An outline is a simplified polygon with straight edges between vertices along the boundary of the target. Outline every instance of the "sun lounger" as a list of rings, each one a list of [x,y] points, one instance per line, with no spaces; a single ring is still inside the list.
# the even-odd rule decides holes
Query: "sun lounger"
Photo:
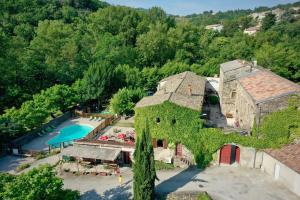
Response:
[[[37,134],[42,137],[43,136],[45,136],[40,132],[37,133]]]
[[[90,116],[89,121],[91,121],[95,118],[93,116]]]
[[[57,128],[53,125],[48,126],[53,129]]]
[[[48,132],[50,132],[54,130],[50,127],[47,127],[46,130]]]
[[[97,122],[98,120],[98,122],[102,120],[101,116],[100,118],[99,116]]]

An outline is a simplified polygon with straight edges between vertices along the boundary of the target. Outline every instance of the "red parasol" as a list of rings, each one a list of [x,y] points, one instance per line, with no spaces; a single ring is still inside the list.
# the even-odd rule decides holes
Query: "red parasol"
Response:
[[[126,135],[124,133],[120,133],[119,135],[118,133],[118,138],[121,139],[125,139]]]
[[[101,136],[100,135],[99,140],[108,140],[108,136]]]

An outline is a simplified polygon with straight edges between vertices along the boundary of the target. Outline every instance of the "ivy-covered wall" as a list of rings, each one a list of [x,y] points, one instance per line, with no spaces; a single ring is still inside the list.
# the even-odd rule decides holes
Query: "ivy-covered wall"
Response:
[[[179,142],[186,146],[190,150],[191,150],[199,167],[206,167],[212,159],[212,155],[225,144],[232,143],[244,146],[253,147],[258,149],[269,148],[277,148],[284,144],[291,142],[291,136],[296,137],[300,137],[299,129],[300,125],[300,111],[295,108],[289,108],[278,112],[274,112],[265,119],[261,125],[261,136],[258,140],[255,133],[254,136],[241,136],[237,133],[225,134],[219,129],[213,128],[203,128],[203,120],[199,118],[199,112],[183,107],[177,105],[166,101],[165,103],[158,105],[141,108],[137,108],[135,111],[135,128],[137,133],[141,133],[145,123],[145,119],[148,118],[150,134],[151,133],[153,137],[160,139],[166,138],[171,142]],[[159,123],[157,122],[157,118],[159,118]],[[174,124],[174,119],[176,120]]]
[[[191,109],[176,105],[176,104],[167,101],[162,104],[135,109],[135,128],[138,133],[142,133],[141,132],[144,127],[145,123],[145,119],[148,118],[148,120],[150,131],[153,137],[160,139],[166,138],[172,142],[180,142],[188,138],[198,134],[200,129],[203,127],[203,121],[200,117],[200,112]]]

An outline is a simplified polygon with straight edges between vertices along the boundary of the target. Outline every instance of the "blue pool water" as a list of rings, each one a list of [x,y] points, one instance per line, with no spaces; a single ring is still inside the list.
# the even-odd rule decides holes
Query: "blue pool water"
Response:
[[[93,128],[92,126],[82,125],[71,125],[61,129],[59,134],[48,141],[48,145],[58,145],[63,142],[72,142],[73,140],[80,139],[86,136],[89,132],[93,130]]]

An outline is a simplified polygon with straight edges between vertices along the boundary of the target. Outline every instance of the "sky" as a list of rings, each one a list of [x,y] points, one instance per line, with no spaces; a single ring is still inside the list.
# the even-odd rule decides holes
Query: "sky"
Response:
[[[221,11],[233,10],[238,9],[254,9],[255,7],[266,6],[270,7],[274,6],[278,4],[282,4],[291,3],[299,1],[300,0],[105,0],[109,3],[115,5],[123,5],[131,7],[140,8],[150,8],[156,6],[163,8],[168,14],[181,15],[187,15],[195,13],[201,13],[205,11],[213,10],[214,12]]]

